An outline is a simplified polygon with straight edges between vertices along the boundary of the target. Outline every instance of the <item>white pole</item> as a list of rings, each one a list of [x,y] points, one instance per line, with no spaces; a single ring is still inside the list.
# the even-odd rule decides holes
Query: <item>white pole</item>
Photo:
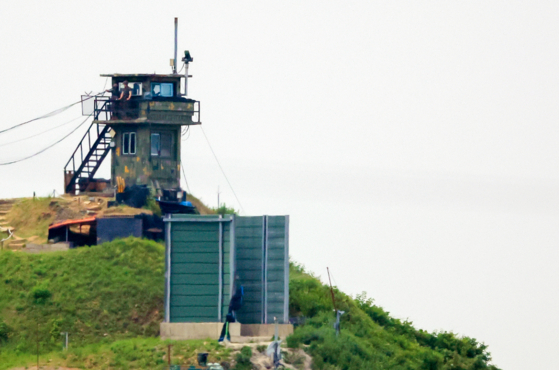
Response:
[[[173,73],[176,74],[177,72],[177,52],[178,26],[178,18],[175,17],[174,23],[175,27],[175,32],[174,51],[174,58]]]
[[[185,62],[185,96],[189,95],[188,94],[188,77],[189,79],[188,71],[189,63],[187,62]]]

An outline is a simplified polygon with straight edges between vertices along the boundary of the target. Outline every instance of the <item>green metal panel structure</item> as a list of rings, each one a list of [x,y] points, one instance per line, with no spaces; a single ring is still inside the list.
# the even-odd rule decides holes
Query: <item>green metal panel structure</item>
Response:
[[[166,225],[166,310],[165,314],[167,322],[220,322],[225,317],[231,294],[231,228],[232,216],[224,218],[218,216],[174,215],[165,219]]]
[[[264,310],[264,323],[274,323],[274,316],[281,323],[288,324],[289,286],[289,257],[288,250],[289,216],[265,216],[265,253],[264,276],[265,281]]]
[[[237,313],[237,319],[242,323],[263,323],[264,311],[263,303],[264,299],[264,277],[263,272],[264,260],[264,217],[237,217],[235,221],[235,251],[236,273],[240,282],[242,282],[244,289],[244,305]]]
[[[243,307],[237,312],[237,320],[242,323],[250,324],[273,323],[273,318],[277,316],[279,323],[288,323],[289,279],[288,234],[289,216],[261,216],[255,217],[225,216],[174,215],[165,217],[166,229],[166,283],[165,322],[222,322],[225,318],[231,296],[236,286],[242,285],[245,291]]]

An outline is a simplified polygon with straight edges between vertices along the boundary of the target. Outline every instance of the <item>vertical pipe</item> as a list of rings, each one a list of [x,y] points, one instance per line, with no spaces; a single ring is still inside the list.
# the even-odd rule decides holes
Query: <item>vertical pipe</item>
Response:
[[[236,254],[235,231],[235,215],[231,215],[230,218],[231,219],[230,226],[230,288],[229,293],[230,297],[233,297],[236,288],[235,286],[235,278],[237,274],[236,267]]]
[[[285,230],[284,253],[285,251],[284,258],[284,292],[284,324],[288,324],[289,322],[289,266],[289,218],[288,214],[285,218]]]
[[[265,311],[265,302],[266,298],[265,285],[266,285],[265,280],[265,266],[266,256],[265,245],[266,241],[265,235],[266,231],[265,216],[262,216],[262,228],[261,232],[262,238],[261,264],[260,269],[261,267],[261,286],[262,290],[261,291],[261,307],[262,311],[261,316],[261,323],[264,324],[266,323],[265,318],[266,320]]]
[[[171,224],[170,220],[171,216],[168,214],[164,221],[166,221],[165,226],[166,236],[165,234],[166,257],[166,278],[165,315],[165,322],[170,323],[170,292],[171,286],[170,282],[171,278]]]
[[[189,95],[188,94],[188,71],[189,63],[187,62],[185,62],[185,96]]]
[[[223,224],[221,221],[222,217],[220,214],[218,223],[219,227],[219,245],[218,247],[219,251],[218,274],[218,290],[219,288],[218,295],[218,322],[222,322],[223,298]]]
[[[268,325],[268,216],[264,216],[264,228],[265,232],[264,237],[264,252],[265,254],[263,266],[264,270],[264,323]]]
[[[178,19],[176,16],[174,21],[175,31],[174,50],[174,60],[173,73],[176,74],[177,72],[177,55],[178,29]]]

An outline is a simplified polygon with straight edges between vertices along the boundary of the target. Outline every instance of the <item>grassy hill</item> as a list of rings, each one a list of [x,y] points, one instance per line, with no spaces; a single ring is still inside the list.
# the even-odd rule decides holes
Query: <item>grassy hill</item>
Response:
[[[157,338],[159,325],[162,319],[164,286],[164,247],[154,242],[130,238],[87,248],[44,254],[29,254],[7,251],[0,252],[0,370],[34,364],[38,340],[43,364],[93,369],[155,369],[163,367],[166,344]],[[299,316],[304,324],[297,327],[294,334],[287,339],[287,345],[294,348],[302,348],[313,357],[315,368],[329,370],[340,369],[455,369],[459,370],[498,369],[489,364],[490,356],[486,346],[470,338],[461,338],[451,333],[429,333],[414,328],[412,324],[395,319],[363,295],[353,298],[336,290],[336,299],[341,309],[347,312],[342,316],[342,333],[337,339],[333,327],[334,315],[328,288],[298,265],[292,265],[290,281],[290,316]],[[222,348],[214,341],[190,341],[186,342],[173,342],[173,363],[193,363],[196,350],[210,351],[210,361],[230,360],[231,352]],[[70,331],[71,351],[61,352],[62,340],[59,332]]]

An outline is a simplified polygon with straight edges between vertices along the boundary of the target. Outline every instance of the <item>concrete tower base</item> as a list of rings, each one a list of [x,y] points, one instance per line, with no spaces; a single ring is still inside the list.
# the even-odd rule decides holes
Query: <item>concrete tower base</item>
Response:
[[[224,323],[215,322],[203,323],[170,323],[162,322],[160,325],[160,335],[163,340],[169,339],[174,340],[205,339],[218,340]],[[275,324],[251,324],[229,323],[229,330],[231,337],[231,342],[238,343],[253,341],[254,342],[263,342],[270,341],[274,335],[275,331]],[[289,324],[279,324],[278,329],[280,338],[284,339],[289,335],[293,333],[293,325]]]

